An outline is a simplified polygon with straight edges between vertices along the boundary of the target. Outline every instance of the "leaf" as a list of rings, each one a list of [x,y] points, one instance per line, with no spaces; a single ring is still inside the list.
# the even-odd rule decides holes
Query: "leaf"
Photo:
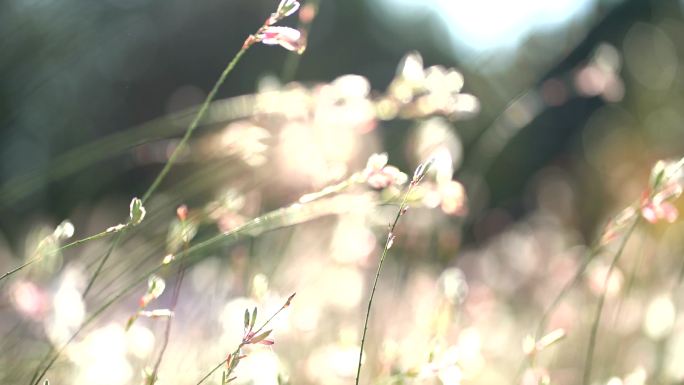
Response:
[[[288,298],[284,306],[285,307],[286,307],[290,306],[292,299],[295,297],[296,293],[296,292],[292,294],[288,297]]]
[[[239,362],[241,358],[240,355],[236,353],[232,355],[232,359],[230,363],[229,371],[231,371],[236,367]]]
[[[420,164],[416,169],[413,176],[412,181],[413,184],[416,184],[420,182],[427,173],[434,162],[434,158],[430,158],[429,160],[425,162]]]
[[[65,220],[60,223],[54,231],[53,235],[56,239],[61,240],[67,239],[72,237],[74,233],[75,229],[73,224],[69,220]]]
[[[270,334],[272,331],[273,330],[268,330],[250,339],[249,343],[255,344],[260,342],[267,338]]]
[[[250,330],[254,328],[256,322],[257,316],[257,307],[255,307],[252,313],[251,317],[251,321],[249,326]]]
[[[145,216],[146,212],[145,208],[143,206],[142,201],[136,197],[131,200],[129,211],[130,219],[130,223],[133,225],[137,225],[142,222]]]
[[[127,321],[125,328],[125,331],[128,331],[132,325],[133,325],[137,318],[137,312],[136,314],[131,316]]]
[[[250,324],[250,314],[248,309],[245,309],[244,318],[244,328],[247,330]]]
[[[153,274],[148,279],[148,293],[155,299],[159,297],[164,292],[165,288],[165,282],[162,278],[158,276]]]

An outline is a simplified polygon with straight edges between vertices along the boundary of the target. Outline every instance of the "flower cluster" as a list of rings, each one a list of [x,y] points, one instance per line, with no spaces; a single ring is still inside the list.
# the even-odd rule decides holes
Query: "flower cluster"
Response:
[[[678,209],[670,202],[678,198],[682,193],[682,184],[684,180],[684,174],[682,170],[684,166],[684,158],[676,162],[659,161],[652,169],[649,188],[643,194],[640,208],[642,217],[651,223],[656,223],[662,220],[672,223],[678,218]]]
[[[479,111],[479,100],[472,95],[460,93],[465,81],[462,74],[453,69],[447,69],[441,66],[431,66],[424,70],[422,58],[416,51],[407,55],[400,65],[396,76],[390,84],[387,97],[379,105],[380,113],[387,119],[392,119],[397,116],[404,118],[418,118],[436,114],[444,115],[454,119],[459,119],[468,117]]]
[[[254,44],[260,42],[267,45],[279,45],[288,50],[302,54],[306,48],[306,40],[300,31],[292,28],[279,26],[274,26],[274,24],[297,11],[301,4],[295,0],[282,0],[279,4],[276,12],[270,15],[262,27],[253,35],[251,35],[244,41],[243,50]]]
[[[624,232],[631,222],[638,215],[650,223],[655,224],[663,220],[672,224],[678,217],[679,213],[673,202],[683,193],[684,177],[684,158],[677,161],[659,161],[652,169],[648,187],[643,193],[639,202],[626,208],[609,222],[604,230],[601,240],[601,244],[606,244]]]

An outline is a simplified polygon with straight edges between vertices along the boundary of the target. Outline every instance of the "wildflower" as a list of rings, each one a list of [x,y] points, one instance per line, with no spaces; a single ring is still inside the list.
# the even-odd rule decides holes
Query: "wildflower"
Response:
[[[673,223],[678,218],[678,210],[673,204],[667,201],[670,198],[679,196],[681,193],[681,187],[677,184],[670,184],[660,192],[652,196],[649,190],[645,191],[642,197],[641,208],[641,214],[644,219],[653,224],[663,220],[669,223]]]
[[[279,45],[288,50],[296,52],[300,54],[303,53],[306,47],[305,40],[300,31],[289,27],[273,26],[269,26],[255,37],[256,41],[269,45]]]
[[[372,188],[381,189],[394,185],[400,185],[406,183],[408,176],[395,167],[387,165],[388,157],[386,153],[374,154],[369,157],[366,167],[363,172],[363,178]]]
[[[428,116],[434,114],[444,115],[456,119],[461,119],[469,117],[478,112],[480,107],[478,99],[471,95],[461,93],[464,83],[463,74],[453,69],[447,69],[441,66],[434,66],[424,69],[422,59],[419,53],[411,52],[402,61],[395,77],[389,86],[388,93],[389,98],[385,100],[383,107],[387,110],[391,105],[393,101],[398,103],[397,107],[401,110],[400,115],[411,118]],[[392,117],[396,113],[388,113],[386,117]]]

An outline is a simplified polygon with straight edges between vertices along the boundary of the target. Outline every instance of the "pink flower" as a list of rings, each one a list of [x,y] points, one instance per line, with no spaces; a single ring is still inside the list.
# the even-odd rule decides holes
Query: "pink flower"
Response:
[[[306,47],[305,40],[300,31],[287,27],[275,26],[271,26],[266,28],[256,37],[258,41],[268,45],[279,45],[288,50],[302,54]]]
[[[664,220],[669,223],[673,223],[678,217],[678,209],[672,204],[665,200],[672,195],[671,193],[667,188],[661,192],[650,198],[649,190],[645,191],[642,199],[641,212],[642,217],[652,224],[659,222],[660,220]]]
[[[392,185],[400,185],[406,182],[408,178],[406,174],[405,174],[395,167],[387,165],[388,157],[386,153],[374,154],[369,157],[366,167],[363,172],[364,180],[372,187],[378,189],[386,188]]]

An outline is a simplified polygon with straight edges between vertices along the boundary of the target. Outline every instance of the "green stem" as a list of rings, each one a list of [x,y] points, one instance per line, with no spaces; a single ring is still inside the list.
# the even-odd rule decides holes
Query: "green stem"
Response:
[[[87,318],[73,334],[70,339],[52,354],[48,354],[38,366],[38,375],[33,377],[32,384],[38,385],[49,369],[59,357],[66,347],[89,325],[102,313],[108,308],[134,289],[139,284],[146,281],[150,275],[155,273],[165,266],[184,261],[192,255],[217,244],[222,241],[235,241],[244,235],[255,236],[264,232],[286,227],[313,219],[324,215],[337,214],[348,209],[340,207],[335,207],[317,202],[308,203],[275,210],[253,219],[246,223],[228,232],[219,234],[197,244],[178,254],[175,259],[168,264],[159,264],[147,271],[98,308],[91,316]],[[41,370],[43,364],[47,365]]]
[[[82,295],[82,298],[85,299],[90,291],[96,279],[99,275],[102,269],[107,261],[111,255],[115,247],[118,245],[125,230],[125,227],[122,231],[118,232],[116,236],[108,248],[107,251],[100,261],[95,271],[91,276],[85,289]]]
[[[228,64],[225,68],[209,93],[192,121],[188,127],[183,137],[168,159],[163,168],[143,195],[142,200],[144,204],[152,195],[167,175],[195,130],[206,114],[209,106],[215,97],[218,91],[241,58],[251,45],[244,45]],[[99,275],[103,267],[121,236],[117,235],[110,248],[103,258],[95,272],[91,278],[83,296],[86,295]],[[65,245],[56,250],[59,251],[85,243],[90,241],[104,237],[112,233],[106,231]],[[0,277],[0,281],[9,276],[42,259],[46,255],[41,255],[8,272]]]
[[[409,195],[416,183],[412,182],[409,186],[399,207],[399,209],[390,227],[389,233],[383,249],[375,276],[366,311],[361,343],[359,351],[359,357],[355,381],[355,385],[359,384],[363,355],[363,349],[365,344],[369,319],[373,301],[383,264],[394,237],[394,230],[400,218],[403,214],[408,200]]]
[[[171,330],[174,317],[185,273],[185,264],[181,262],[174,287],[171,305],[170,307],[171,315],[167,320],[161,349],[153,370],[149,380],[149,384],[152,385],[157,381],[157,375],[170,340]],[[189,243],[187,240],[184,245],[185,254],[189,247]]]
[[[227,77],[234,68],[246,51],[249,49],[250,45],[244,45],[228,64],[223,71],[204,101],[197,114],[188,127],[182,139],[169,158],[164,167],[147,190],[141,199],[144,204],[156,190],[168,173],[175,162],[191,136],[203,118],[207,111],[210,104],[215,97],[218,90],[222,85]]]
[[[41,253],[37,256],[21,265],[5,273],[0,277],[0,281],[18,272],[34,263],[39,261],[43,258],[48,255],[52,255],[56,253],[64,250],[87,242],[105,237],[111,233],[105,231],[67,244],[60,247],[54,250],[49,252]]]
[[[547,307],[544,311],[538,323],[534,334],[536,340],[542,337],[547,325],[548,318],[561,302],[562,300],[581,279],[587,268],[590,263],[599,252],[603,246],[597,245],[591,248],[576,271],[571,280],[564,285],[561,290]],[[512,382],[517,385],[526,366],[532,366],[533,362],[532,361],[533,357],[526,357],[521,363]],[[633,230],[633,226],[627,232],[623,241],[625,242],[630,237]]]
[[[582,384],[587,385],[589,384],[591,377],[593,359],[594,353],[602,311],[604,306],[609,280],[616,265],[620,258],[633,231],[639,222],[639,216],[636,216],[632,224],[627,232],[623,237],[618,249],[612,260],[605,278],[603,290],[599,298],[594,319],[592,324],[585,362]]]
[[[188,127],[183,137],[168,159],[163,168],[149,187],[141,199],[143,204],[150,198],[167,175],[174,164],[195,130],[205,115],[209,106],[227,77],[232,71],[241,58],[252,44],[244,44],[240,50],[227,65],[205,99],[199,110]],[[103,258],[98,268],[92,276],[89,282],[88,289],[90,288],[99,275],[102,269],[115,247],[119,240],[120,236],[119,234],[110,248]]]

